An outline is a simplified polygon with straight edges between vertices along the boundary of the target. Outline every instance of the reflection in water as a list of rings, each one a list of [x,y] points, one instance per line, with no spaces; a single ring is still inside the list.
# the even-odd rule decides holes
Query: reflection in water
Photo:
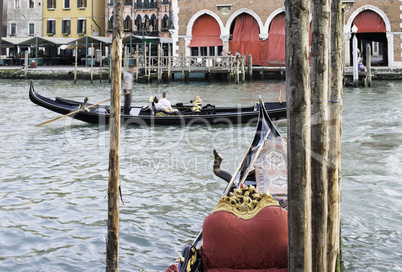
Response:
[[[106,196],[108,173],[109,132],[108,127],[92,125],[66,118],[37,129],[34,125],[59,116],[31,103],[28,98],[29,81],[1,80],[3,91],[0,96],[3,106],[0,125],[1,155],[0,210],[1,225],[0,238],[0,268],[4,271],[100,271],[105,269],[107,203]],[[175,127],[159,127],[149,128],[123,127],[121,133],[121,177],[123,197],[126,207],[121,206],[120,238],[120,271],[162,271],[174,261],[179,251],[197,235],[207,214],[211,212],[226,185],[212,175],[213,156],[212,151],[215,147],[224,159],[222,168],[231,173],[238,164],[254,133],[254,125],[218,126],[194,126],[185,128]],[[402,96],[400,92],[402,82],[374,82],[375,88],[357,89],[345,89],[344,97],[342,183],[343,189],[342,216],[343,254],[347,271],[400,271],[401,215],[400,211],[402,195],[400,182],[402,147],[401,108]],[[278,101],[280,88],[285,95],[284,82],[258,82],[242,84],[210,84],[195,82],[190,84],[138,85],[133,94],[133,104],[144,105],[148,103],[149,94],[158,95],[167,90],[171,102],[187,102],[199,95],[205,102],[218,105],[251,105],[261,95],[264,101]],[[45,96],[82,100],[87,95],[92,103],[104,100],[110,95],[110,85],[96,83],[92,86],[87,82],[54,81],[38,80],[35,84],[36,90]],[[281,133],[286,133],[286,121],[278,124]]]

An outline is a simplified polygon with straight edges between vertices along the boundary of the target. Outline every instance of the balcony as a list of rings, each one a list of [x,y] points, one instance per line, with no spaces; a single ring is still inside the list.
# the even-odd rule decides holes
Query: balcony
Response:
[[[151,2],[147,3],[135,3],[134,9],[140,9],[144,10],[149,9],[157,9],[157,2]]]
[[[161,4],[164,5],[169,5],[170,3],[170,1],[168,0],[162,0]]]
[[[158,37],[158,31],[156,30],[152,31],[133,31],[133,35],[134,35],[143,36],[141,35],[147,36]]]

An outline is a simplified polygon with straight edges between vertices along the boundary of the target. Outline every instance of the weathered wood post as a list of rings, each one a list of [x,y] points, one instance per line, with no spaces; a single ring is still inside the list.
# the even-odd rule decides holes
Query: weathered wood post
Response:
[[[169,42],[168,47],[168,67],[167,71],[168,75],[168,82],[171,82],[172,78],[171,69],[171,47]]]
[[[252,56],[250,53],[248,57],[248,63],[247,61],[248,67],[248,75],[250,82],[252,79]]]
[[[149,53],[148,51],[149,55],[148,60],[149,61],[148,66],[148,83],[150,83],[151,79],[151,66],[152,62],[151,53],[152,45],[150,41],[149,46]]]
[[[26,71],[24,72],[25,76],[25,78],[27,78],[28,70],[29,62],[28,64],[29,60],[28,55],[28,50],[25,51],[24,59],[25,57],[24,63],[25,61],[24,65],[24,69]]]
[[[331,272],[335,271],[340,272],[340,215],[341,167],[341,137],[342,115],[343,84],[344,66],[344,12],[342,6],[342,0],[332,0],[331,5],[331,71],[330,112],[329,141],[328,164],[328,221],[327,226],[328,238],[327,261],[328,267],[327,271]]]
[[[245,57],[243,54],[241,57],[241,68],[242,78],[242,82],[244,83],[246,78],[245,67]]]
[[[329,25],[330,7],[329,0],[312,0],[311,64],[311,97],[312,109],[311,130],[311,177],[312,195],[311,202],[312,212],[311,216],[312,220],[312,266],[314,272],[327,272],[327,218],[328,214],[327,191],[327,166],[328,144],[328,102],[329,44]]]
[[[100,41],[100,84],[102,81],[102,59],[103,61],[102,54],[102,44]]]
[[[285,23],[286,35],[286,76],[287,107],[288,159],[288,272],[301,271],[312,271],[311,254],[312,256],[311,235],[311,171],[310,166],[311,132],[310,127],[311,105],[309,73],[309,19],[310,1],[296,0],[285,0],[286,25]]]
[[[162,77],[161,68],[161,56],[160,52],[161,48],[160,44],[158,44],[157,51],[158,51],[157,54],[157,60],[158,64],[157,73],[157,77],[158,83],[161,83],[161,75]]]
[[[77,70],[78,54],[78,41],[76,41],[75,50],[75,65],[74,80],[74,84],[76,84],[77,76]]]
[[[371,64],[371,47],[369,43],[367,43],[366,48],[366,71],[367,85],[368,87],[372,87],[372,81]]]
[[[240,60],[238,57],[236,57],[235,62],[235,83],[238,84],[240,80],[239,70],[241,69],[239,69],[240,67],[239,68],[240,62],[239,64]]]
[[[137,67],[136,72],[136,82],[138,82],[139,71],[140,67],[139,62],[139,46],[137,43],[136,48],[136,63]]]
[[[111,51],[112,61],[112,74],[111,97],[110,135],[109,168],[108,191],[108,223],[107,246],[107,260],[106,271],[109,272],[113,271],[114,272],[118,271],[119,233],[119,188],[120,184],[119,177],[119,163],[120,133],[120,120],[121,98],[120,94],[121,90],[121,74],[122,52],[123,15],[123,0],[114,0],[113,21],[113,38]]]
[[[359,76],[358,65],[359,59],[358,61],[357,44],[357,36],[356,38],[357,27],[353,25],[352,30],[353,34],[352,43],[353,63],[353,84],[356,88],[359,84]]]
[[[94,53],[93,49],[94,51],[93,43],[91,43],[91,84],[93,84],[93,67],[94,57]]]

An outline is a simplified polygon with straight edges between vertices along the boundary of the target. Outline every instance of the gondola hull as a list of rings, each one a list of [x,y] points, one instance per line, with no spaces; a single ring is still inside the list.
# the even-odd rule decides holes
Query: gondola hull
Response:
[[[179,105],[178,108],[184,110],[179,114],[172,115],[164,114],[153,114],[149,107],[131,107],[130,115],[126,115],[122,111],[121,118],[122,125],[146,126],[165,125],[173,125],[180,126],[196,124],[212,125],[217,124],[229,124],[254,123],[258,121],[259,108],[259,104],[248,107],[216,107],[209,105],[205,106],[201,112],[191,112],[191,106]],[[29,95],[31,101],[38,105],[63,115],[79,110],[84,103],[60,98],[52,99],[42,96],[36,92],[31,84]],[[108,124],[110,118],[109,107],[104,105],[100,105],[95,107],[91,107],[88,111],[82,110],[69,116],[72,118],[93,124]],[[265,107],[268,108],[268,112],[272,120],[277,120],[286,119],[286,103],[273,102],[275,103],[265,103]],[[87,104],[88,108],[92,104]]]

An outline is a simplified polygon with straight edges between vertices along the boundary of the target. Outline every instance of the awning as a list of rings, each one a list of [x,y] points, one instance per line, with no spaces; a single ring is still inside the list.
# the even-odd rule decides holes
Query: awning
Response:
[[[112,44],[112,37],[94,36],[85,36],[78,39],[74,39],[73,41],[68,44],[72,45],[76,45],[75,44],[78,40],[78,44],[80,45],[84,45],[92,43],[97,44],[101,43],[105,45],[109,45]]]
[[[353,22],[354,25],[358,28],[357,33],[371,33],[386,32],[386,29],[385,24],[383,20],[380,15],[379,15],[373,11],[369,10],[367,10],[362,12],[357,15]]]
[[[22,45],[36,45],[39,47],[51,47],[63,45],[66,45],[75,40],[77,39],[75,38],[68,38],[48,37],[33,37],[19,44]]]
[[[28,37],[24,37],[24,38],[17,37],[3,37],[1,38],[2,46],[8,47],[9,46],[16,46],[22,44],[26,41],[32,38]]]
[[[197,19],[194,24],[192,31],[192,40],[188,46],[191,47],[199,47],[220,46],[224,45],[220,37],[221,31],[218,23],[211,15],[204,14]]]

